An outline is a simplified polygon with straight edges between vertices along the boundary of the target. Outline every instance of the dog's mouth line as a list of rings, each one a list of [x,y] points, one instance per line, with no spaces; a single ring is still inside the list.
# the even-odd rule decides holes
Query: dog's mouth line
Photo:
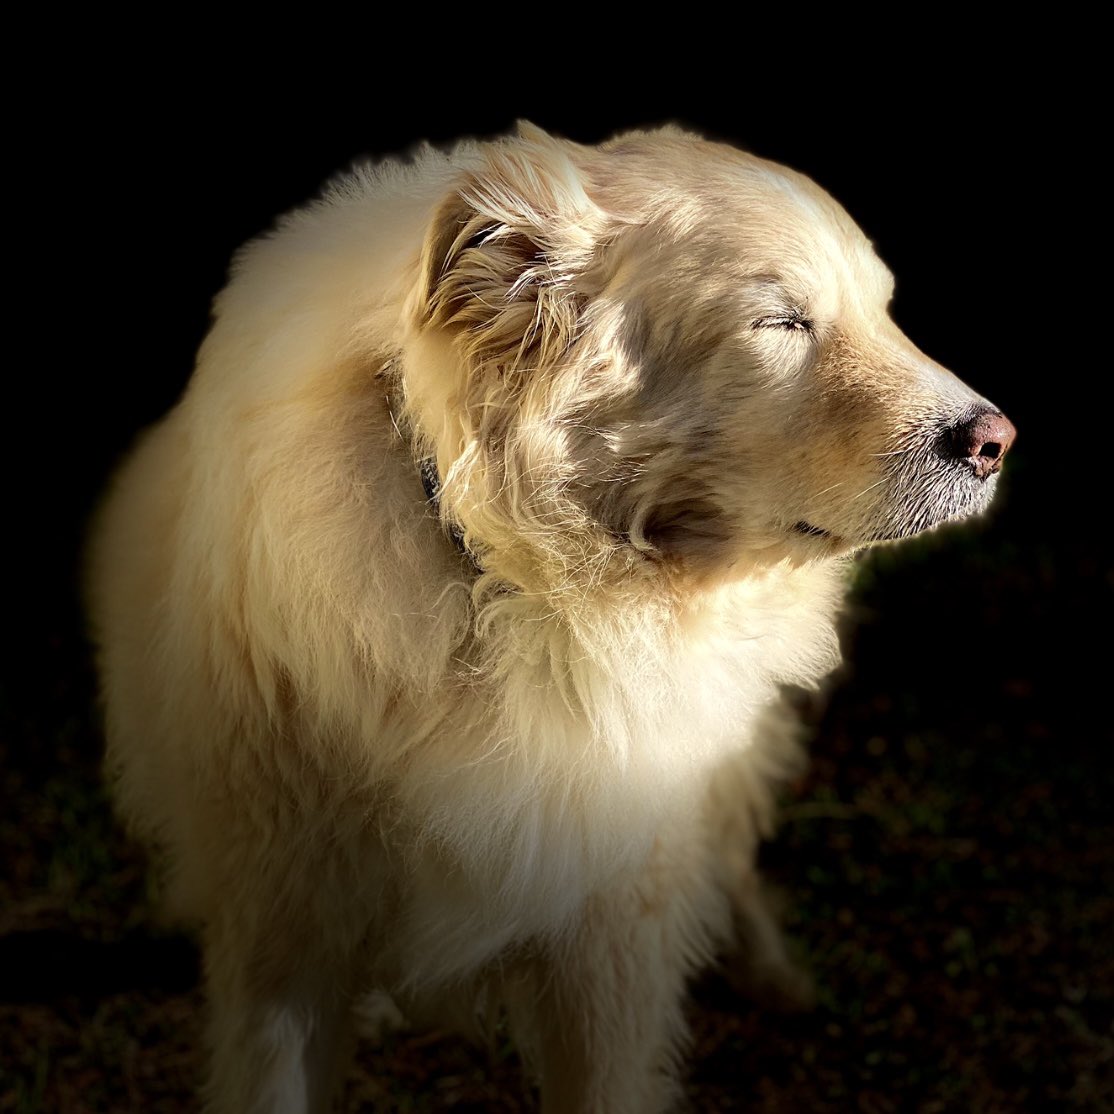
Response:
[[[877,531],[867,536],[860,542],[849,544],[873,544],[906,540],[944,525],[962,522],[968,515],[964,514],[953,518],[947,518],[917,526]],[[845,540],[829,531],[800,519],[792,527],[793,532],[802,536],[843,545]]]
[[[824,529],[814,525],[804,520],[800,520],[793,524],[792,529],[800,534],[821,539],[835,540],[835,536],[830,532]]]

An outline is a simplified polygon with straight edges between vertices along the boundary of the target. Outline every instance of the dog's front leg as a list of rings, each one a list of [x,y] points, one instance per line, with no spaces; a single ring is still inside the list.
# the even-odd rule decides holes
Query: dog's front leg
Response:
[[[679,1094],[676,1072],[678,1051],[685,1037],[683,1002],[687,976],[706,959],[713,921],[724,919],[713,889],[696,890],[693,877],[674,887],[656,871],[625,891],[592,897],[575,925],[534,962],[512,1008],[512,1021],[522,1042],[533,1050],[541,1076],[542,1114],[656,1114],[673,1108]]]
[[[327,1114],[332,1108],[352,1045],[351,1005],[344,975],[310,948],[287,947],[277,926],[274,935],[250,938],[240,922],[230,926],[210,925],[206,933],[205,960],[209,1011],[210,1074],[206,1089],[206,1114]]]

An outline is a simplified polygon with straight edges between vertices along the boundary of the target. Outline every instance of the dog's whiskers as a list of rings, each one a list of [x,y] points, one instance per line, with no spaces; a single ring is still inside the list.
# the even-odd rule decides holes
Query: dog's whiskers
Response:
[[[885,477],[865,488],[852,497],[853,501],[858,499],[881,486],[887,482],[887,478]]]

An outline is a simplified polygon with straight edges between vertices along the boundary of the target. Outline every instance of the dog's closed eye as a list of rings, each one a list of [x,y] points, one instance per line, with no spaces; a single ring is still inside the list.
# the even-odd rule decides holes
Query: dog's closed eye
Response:
[[[776,328],[780,329],[810,333],[813,331],[813,322],[803,315],[802,311],[796,310],[788,314],[775,315],[759,318],[752,323],[752,329]]]

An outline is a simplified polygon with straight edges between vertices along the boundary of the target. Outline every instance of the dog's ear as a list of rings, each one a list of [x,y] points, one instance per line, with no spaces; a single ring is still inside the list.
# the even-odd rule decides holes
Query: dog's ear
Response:
[[[482,165],[470,172],[436,213],[422,253],[419,314],[422,324],[443,329],[455,335],[472,365],[494,367],[501,371],[547,363],[563,352],[573,338],[585,294],[586,275],[606,230],[605,214],[586,193],[584,177],[574,158],[577,147],[528,124],[519,124],[519,135],[490,148]]]

